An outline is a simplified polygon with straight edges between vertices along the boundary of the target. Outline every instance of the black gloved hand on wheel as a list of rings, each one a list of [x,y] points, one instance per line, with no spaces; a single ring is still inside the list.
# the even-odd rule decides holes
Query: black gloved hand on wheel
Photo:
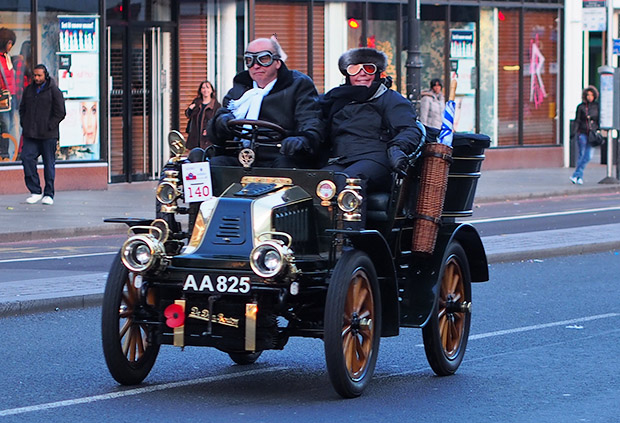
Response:
[[[235,116],[231,112],[227,113],[223,113],[218,116],[215,121],[215,125],[214,125],[216,133],[216,137],[220,140],[225,140],[233,138],[233,133],[227,125],[228,121],[235,119]]]
[[[305,151],[306,152],[311,153],[311,148],[310,143],[307,137],[303,136],[291,136],[284,139],[281,144],[280,153],[286,156],[291,156],[297,153]]]
[[[391,146],[393,147],[389,147],[387,152],[391,167],[394,171],[402,175],[406,175],[406,171],[408,163],[407,159],[407,155],[399,148],[395,146]]]

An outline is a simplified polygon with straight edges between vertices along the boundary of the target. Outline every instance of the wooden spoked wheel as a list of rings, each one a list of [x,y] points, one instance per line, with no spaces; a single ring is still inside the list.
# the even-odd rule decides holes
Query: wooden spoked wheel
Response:
[[[154,336],[148,332],[156,329],[134,321],[136,313],[142,302],[140,289],[136,288],[134,281],[135,275],[127,270],[120,260],[119,254],[113,264],[109,274],[104,295],[102,310],[102,341],[104,354],[108,368],[112,376],[121,384],[130,385],[140,383],[148,374],[153,366],[159,350],[159,344],[155,343]],[[150,298],[145,301],[153,303],[154,299]]]
[[[438,314],[441,341],[445,355],[449,358],[453,358],[457,353],[462,340],[465,327],[465,311],[460,311],[454,310],[454,304],[460,303],[465,297],[465,293],[462,270],[456,258],[451,256],[446,264],[445,271],[442,281],[440,290]]]
[[[324,320],[324,336],[326,359],[330,379],[335,390],[342,396],[348,398],[359,396],[368,384],[374,372],[378,351],[381,327],[381,300],[375,268],[369,257],[361,251],[352,250],[344,253],[336,265],[330,281],[326,302]]]
[[[423,329],[423,335],[425,350],[428,362],[435,373],[442,376],[453,374],[458,368],[464,356],[469,334],[471,319],[471,278],[467,257],[460,243],[453,241],[449,245],[445,252],[440,273],[440,286],[435,308],[427,324]]]
[[[352,380],[359,380],[367,368],[372,350],[372,340],[375,329],[373,325],[374,317],[374,300],[368,276],[362,268],[353,273],[346,298],[344,310],[344,320],[342,330],[342,345],[348,373]]]

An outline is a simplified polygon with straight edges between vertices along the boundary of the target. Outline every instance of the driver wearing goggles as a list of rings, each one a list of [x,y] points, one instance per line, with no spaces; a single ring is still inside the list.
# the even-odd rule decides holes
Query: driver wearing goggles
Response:
[[[256,64],[263,67],[267,67],[271,65],[274,60],[280,60],[280,56],[271,52],[267,50],[266,51],[256,52],[258,53],[246,52],[244,55],[244,62],[247,68],[252,68]]]
[[[259,38],[249,43],[244,54],[244,63],[248,70],[240,73],[234,78],[233,87],[224,98],[222,107],[210,123],[209,134],[214,145],[224,146],[226,141],[233,138],[228,122],[234,119],[264,120],[281,126],[289,135],[275,145],[265,147],[261,146],[255,150],[256,158],[254,166],[268,167],[311,167],[315,165],[312,161],[319,151],[319,146],[323,141],[323,126],[316,88],[309,77],[295,70],[289,70],[284,63],[286,56],[276,39]],[[218,156],[210,160],[213,165],[239,166],[237,158],[232,156]]]

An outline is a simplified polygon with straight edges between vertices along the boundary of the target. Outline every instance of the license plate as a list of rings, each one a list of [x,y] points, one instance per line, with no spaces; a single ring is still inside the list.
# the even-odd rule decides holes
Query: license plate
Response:
[[[249,293],[251,289],[250,276],[243,276],[227,274],[188,274],[185,279],[183,287],[183,291],[202,293],[223,294],[237,294],[241,295]]]

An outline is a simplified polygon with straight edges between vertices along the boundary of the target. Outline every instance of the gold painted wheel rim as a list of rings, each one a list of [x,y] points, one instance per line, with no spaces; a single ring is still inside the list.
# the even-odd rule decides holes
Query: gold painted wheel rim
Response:
[[[351,379],[358,380],[363,377],[370,361],[373,352],[374,324],[374,300],[371,285],[368,276],[364,270],[359,269],[353,275],[350,281],[345,301],[342,334],[342,345],[346,368]]]
[[[123,291],[119,308],[119,339],[122,347],[122,351],[127,360],[131,363],[138,363],[144,355],[148,344],[146,326],[134,323],[134,312],[140,301],[140,291],[133,285],[134,274],[129,272],[123,287]]]
[[[463,275],[461,267],[455,257],[451,257],[446,264],[440,290],[438,314],[439,331],[442,346],[445,356],[451,359],[457,355],[464,335],[466,317],[465,312],[458,311],[454,311],[454,307],[450,307],[451,304],[465,302],[465,287]]]

